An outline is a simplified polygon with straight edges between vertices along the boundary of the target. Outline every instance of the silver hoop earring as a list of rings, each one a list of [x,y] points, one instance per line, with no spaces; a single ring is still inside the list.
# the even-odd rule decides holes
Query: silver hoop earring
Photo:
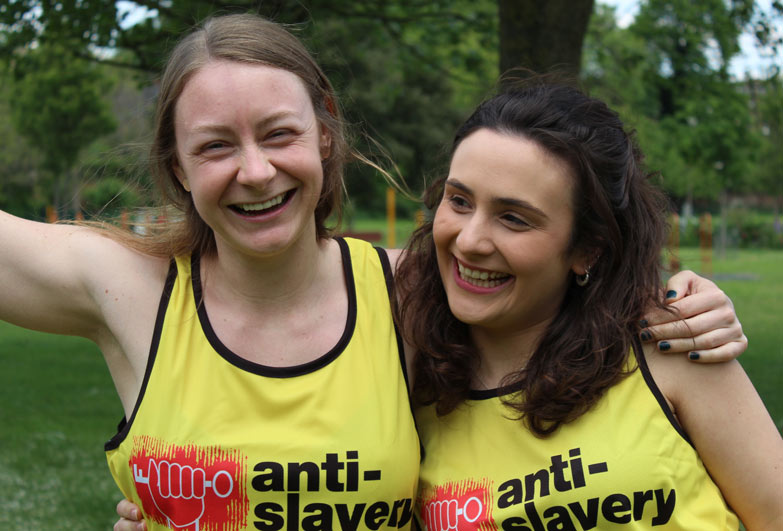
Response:
[[[583,287],[587,285],[589,281],[590,277],[589,270],[586,270],[585,274],[583,275],[576,275],[575,277],[575,281],[578,286]]]

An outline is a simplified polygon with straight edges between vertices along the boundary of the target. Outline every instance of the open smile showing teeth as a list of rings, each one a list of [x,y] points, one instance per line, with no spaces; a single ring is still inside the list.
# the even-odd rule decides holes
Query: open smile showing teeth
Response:
[[[492,288],[500,285],[507,281],[511,275],[495,272],[473,270],[468,268],[461,263],[457,262],[459,274],[461,279],[475,286],[486,288]]]
[[[266,201],[255,203],[248,203],[231,205],[231,208],[241,213],[252,215],[256,215],[261,214],[278,206],[288,199],[289,195],[293,193],[291,190],[280,194]]]

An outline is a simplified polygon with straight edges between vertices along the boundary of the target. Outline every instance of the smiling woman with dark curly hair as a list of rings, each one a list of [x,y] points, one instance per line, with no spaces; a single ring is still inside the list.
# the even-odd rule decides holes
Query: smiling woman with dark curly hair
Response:
[[[643,529],[665,525],[666,529],[738,529],[738,514],[749,530],[783,529],[783,441],[752,386],[737,362],[699,367],[683,357],[666,356],[639,341],[640,322],[647,307],[660,307],[660,254],[665,240],[664,201],[643,170],[641,153],[616,114],[604,104],[569,86],[538,82],[505,91],[481,105],[456,134],[448,176],[430,188],[431,207],[439,200],[433,221],[418,229],[398,270],[399,312],[403,331],[416,353],[414,394],[419,431],[425,453],[420,474],[419,515],[428,531],[455,529]]]

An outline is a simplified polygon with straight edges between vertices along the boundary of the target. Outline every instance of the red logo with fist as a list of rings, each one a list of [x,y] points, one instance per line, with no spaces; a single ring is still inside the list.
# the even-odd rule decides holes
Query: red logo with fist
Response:
[[[425,496],[421,505],[421,516],[427,531],[490,531],[498,529],[492,516],[493,498],[491,492],[491,482],[486,479],[478,481],[469,480],[437,486],[430,496]]]
[[[136,489],[147,517],[172,529],[191,531],[233,531],[244,529],[249,509],[249,504],[245,488],[245,458],[239,451],[225,451],[218,447],[181,446],[171,445],[150,437],[138,437],[134,442],[134,451],[129,461],[133,474]]]

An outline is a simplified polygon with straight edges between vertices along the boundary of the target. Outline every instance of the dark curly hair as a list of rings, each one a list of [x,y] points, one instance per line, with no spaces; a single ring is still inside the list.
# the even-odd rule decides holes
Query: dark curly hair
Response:
[[[458,130],[451,148],[452,155],[463,139],[482,128],[532,141],[568,166],[573,182],[574,221],[568,251],[585,251],[599,258],[590,270],[590,282],[583,288],[571,281],[558,313],[546,329],[525,368],[504,378],[503,389],[518,389],[523,392],[504,394],[504,399],[535,434],[542,436],[554,432],[560,424],[571,421],[589,409],[605,390],[624,377],[627,358],[644,311],[653,305],[664,307],[660,301],[661,273],[660,253],[666,239],[665,200],[660,191],[649,182],[649,175],[642,169],[642,156],[631,133],[627,133],[618,115],[604,103],[567,84],[536,81],[507,89],[481,104]],[[479,354],[471,339],[469,327],[455,318],[450,311],[437,264],[432,235],[433,224],[431,220],[415,232],[397,271],[398,304],[396,313],[408,342],[416,349],[414,399],[419,404],[435,404],[438,414],[447,414],[468,397],[472,378],[479,364]],[[445,177],[432,184],[424,195],[427,207],[433,210],[441,199]]]

